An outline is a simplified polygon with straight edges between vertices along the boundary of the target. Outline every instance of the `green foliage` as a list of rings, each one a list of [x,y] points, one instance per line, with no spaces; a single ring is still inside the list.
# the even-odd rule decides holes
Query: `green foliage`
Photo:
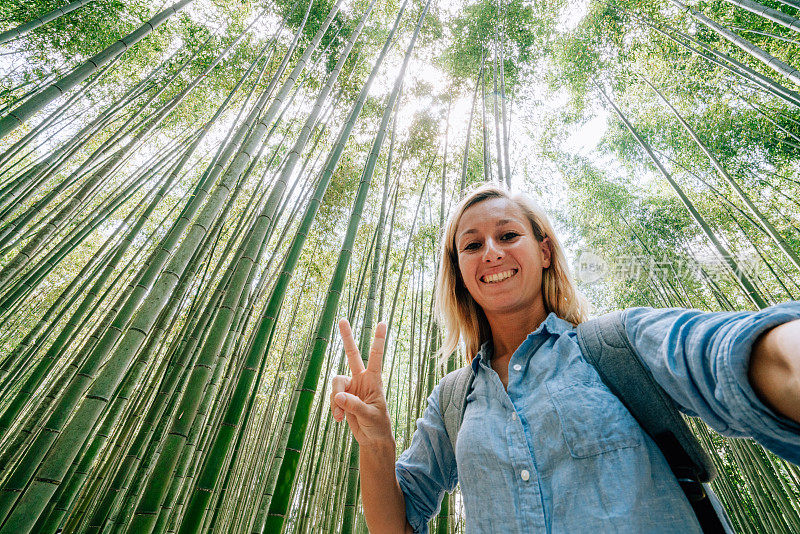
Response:
[[[503,42],[505,62],[504,67],[506,86],[511,89],[519,82],[522,71],[539,57],[550,51],[549,40],[554,28],[554,20],[546,16],[555,12],[562,6],[559,2],[537,4],[536,7],[521,0],[514,0],[504,3],[501,10],[498,10],[498,3],[493,0],[481,0],[465,6],[463,12],[450,22],[451,41],[441,60],[442,64],[455,79],[475,80],[480,67],[482,57],[485,61],[494,56],[495,40],[499,38],[498,32],[501,26],[504,32]]]
[[[83,7],[34,30],[26,38],[26,48],[31,51],[35,50],[39,59],[43,59],[48,49],[58,50],[65,58],[78,57],[89,57],[127,33],[136,26],[137,21],[152,16],[147,2],[124,2],[120,0],[94,0]],[[0,18],[3,22],[4,30],[27,22],[54,9],[65,6],[64,0],[10,0],[0,4]]]
[[[409,137],[406,145],[407,155],[421,158],[429,154],[431,147],[436,147],[439,133],[439,122],[437,118],[432,115],[428,110],[416,113],[409,128]]]

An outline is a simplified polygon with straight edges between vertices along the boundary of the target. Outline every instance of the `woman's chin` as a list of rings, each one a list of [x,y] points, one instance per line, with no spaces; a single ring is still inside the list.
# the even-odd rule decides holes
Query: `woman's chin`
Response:
[[[485,314],[490,315],[511,315],[525,310],[529,310],[533,303],[519,299],[519,295],[511,293],[509,295],[497,296],[486,301],[486,306],[482,306]]]

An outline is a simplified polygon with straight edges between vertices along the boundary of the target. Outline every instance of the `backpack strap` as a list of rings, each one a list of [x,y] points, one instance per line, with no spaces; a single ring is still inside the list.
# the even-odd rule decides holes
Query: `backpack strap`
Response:
[[[463,418],[467,396],[472,386],[475,375],[470,364],[449,373],[440,381],[439,400],[439,407],[452,448],[455,455],[457,437]]]
[[[578,325],[577,330],[578,343],[584,356],[596,369],[602,380],[621,401],[661,450],[691,504],[704,532],[724,533],[733,532],[728,518],[720,503],[707,484],[717,473],[715,466],[685,423],[673,401],[655,380],[649,370],[635,352],[626,333],[622,319],[621,311],[615,311]]]
[[[597,370],[602,380],[623,403],[647,433],[656,441],[676,475],[680,479],[689,479],[701,482],[708,482],[717,474],[714,465],[685,423],[672,400],[658,384],[632,347],[625,330],[620,310],[583,323],[577,327],[578,342],[584,356]]]

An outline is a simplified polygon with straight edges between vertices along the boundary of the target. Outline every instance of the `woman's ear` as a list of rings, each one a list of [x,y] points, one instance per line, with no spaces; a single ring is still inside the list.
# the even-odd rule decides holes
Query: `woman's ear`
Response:
[[[551,261],[551,254],[550,242],[549,237],[545,237],[539,244],[541,253],[542,267],[546,268],[550,267]]]

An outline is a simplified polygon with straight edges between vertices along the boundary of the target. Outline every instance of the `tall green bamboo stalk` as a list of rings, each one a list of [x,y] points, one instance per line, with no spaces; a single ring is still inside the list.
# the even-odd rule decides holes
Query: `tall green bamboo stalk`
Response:
[[[56,8],[46,13],[27,23],[22,24],[10,30],[0,33],[0,44],[16,39],[37,28],[47,23],[73,11],[93,1],[94,0],[75,0],[65,6]]]
[[[22,124],[28,120],[37,112],[82,82],[98,69],[121,54],[146,36],[176,13],[180,11],[194,0],[180,0],[171,6],[161,11],[137,29],[114,43],[85,62],[69,74],[27,100],[0,120],[0,141]]]

